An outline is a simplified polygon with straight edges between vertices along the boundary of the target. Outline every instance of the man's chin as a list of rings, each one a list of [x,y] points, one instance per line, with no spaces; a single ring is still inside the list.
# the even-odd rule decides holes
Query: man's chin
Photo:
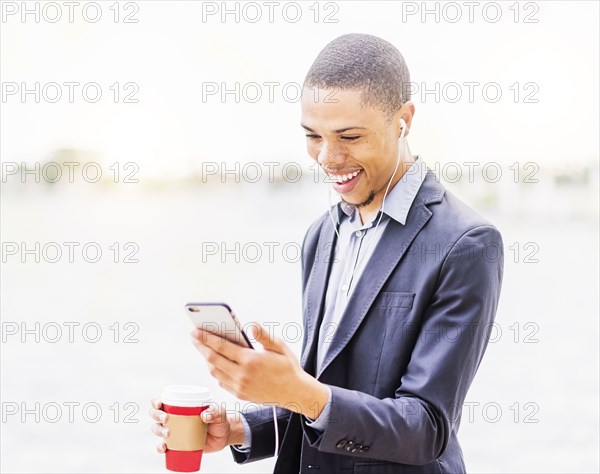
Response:
[[[346,204],[355,207],[363,207],[368,205],[372,203],[375,197],[375,192],[371,191],[367,197],[360,200],[353,198],[349,196],[340,195],[341,201]]]
[[[343,204],[355,207],[360,207],[360,203],[355,202],[353,202],[357,200],[351,198],[347,198],[343,196],[340,196],[340,199]]]

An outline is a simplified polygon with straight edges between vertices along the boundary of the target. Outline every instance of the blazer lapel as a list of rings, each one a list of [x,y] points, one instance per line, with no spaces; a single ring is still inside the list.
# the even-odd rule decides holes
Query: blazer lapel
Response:
[[[316,345],[315,343],[323,315],[324,303],[328,280],[332,262],[335,256],[334,250],[337,243],[337,237],[331,220],[328,215],[321,228],[317,244],[316,254],[313,267],[307,287],[306,306],[306,311],[305,315],[306,319],[305,330],[308,330],[307,343],[302,354],[301,361],[302,367],[314,376],[313,362],[316,351]],[[336,228],[339,228],[339,214],[341,211],[337,204],[332,211],[336,224]]]
[[[317,377],[318,378],[349,342],[366,315],[374,300],[415,237],[433,214],[425,205],[434,202],[439,202],[444,194],[444,187],[438,183],[432,171],[428,171],[425,179],[418,193],[405,225],[391,219],[385,229],[379,242],[367,264],[349,300],[338,327],[334,335]],[[312,290],[324,293],[326,289],[326,282],[319,279]],[[309,327],[311,334],[310,342],[314,343],[314,335],[319,329],[312,323]]]

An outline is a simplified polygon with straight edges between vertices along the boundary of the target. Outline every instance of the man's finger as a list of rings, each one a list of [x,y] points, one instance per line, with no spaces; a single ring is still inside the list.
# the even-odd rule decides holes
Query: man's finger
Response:
[[[229,341],[225,338],[200,329],[197,329],[192,332],[192,337],[201,344],[206,345],[231,361],[237,362],[244,356],[243,352],[245,349],[232,342]]]
[[[168,415],[163,411],[155,409],[156,408],[151,407],[149,411],[151,418],[155,421],[159,423],[165,423]]]
[[[211,375],[221,383],[224,383],[230,386],[233,385],[234,381],[233,375],[230,371],[224,370],[216,366],[211,367]],[[229,361],[230,364],[234,364],[232,363]]]
[[[220,354],[209,346],[200,342],[196,339],[193,338],[193,343],[198,350],[199,350],[206,360],[210,365],[220,369],[221,371],[229,373],[237,370],[238,366],[236,363]]]
[[[164,438],[167,438],[169,434],[169,429],[158,423],[156,423],[152,425],[151,429],[153,433],[157,436]]]

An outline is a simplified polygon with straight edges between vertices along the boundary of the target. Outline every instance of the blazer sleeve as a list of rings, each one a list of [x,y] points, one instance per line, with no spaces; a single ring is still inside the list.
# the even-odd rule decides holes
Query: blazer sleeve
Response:
[[[274,455],[275,443],[275,432],[272,407],[268,406],[255,409],[242,413],[248,423],[251,433],[251,445],[248,452],[243,452],[230,447],[235,463],[242,464],[252,462],[267,458]],[[283,408],[277,407],[277,419],[279,446],[281,446],[281,442],[285,433],[290,416],[292,412]]]
[[[326,428],[321,436],[309,444],[324,452],[349,455],[400,463],[420,465],[430,463],[445,452],[452,429],[459,423],[464,400],[487,347],[499,300],[503,275],[504,257],[502,236],[492,224],[470,229],[461,236],[447,254],[442,265],[434,293],[422,317],[417,339],[410,361],[393,398],[379,399],[363,392],[332,386],[332,408]],[[352,449],[348,449],[348,441],[352,441]]]

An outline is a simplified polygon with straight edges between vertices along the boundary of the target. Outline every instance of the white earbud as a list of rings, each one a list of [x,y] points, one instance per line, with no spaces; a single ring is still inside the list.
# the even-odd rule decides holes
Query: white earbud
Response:
[[[400,118],[400,122],[402,129],[400,139],[403,139],[406,134],[407,125],[404,119]]]

